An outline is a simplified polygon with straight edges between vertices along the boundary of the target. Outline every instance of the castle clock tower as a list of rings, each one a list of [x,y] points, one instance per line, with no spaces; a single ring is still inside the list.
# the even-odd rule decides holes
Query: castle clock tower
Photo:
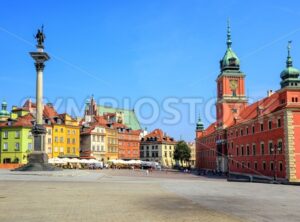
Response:
[[[232,123],[236,119],[237,119],[241,110],[244,109],[247,104],[247,99],[245,95],[245,74],[240,71],[240,63],[239,59],[231,47],[232,43],[231,38],[231,34],[229,22],[228,21],[227,32],[227,49],[223,58],[220,62],[220,69],[221,71],[217,78],[217,102],[216,106],[217,122],[217,128],[224,128]]]

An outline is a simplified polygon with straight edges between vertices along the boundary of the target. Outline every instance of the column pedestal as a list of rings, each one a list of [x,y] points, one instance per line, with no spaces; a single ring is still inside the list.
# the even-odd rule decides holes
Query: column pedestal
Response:
[[[58,168],[57,168],[51,164],[48,163],[48,156],[46,152],[45,151],[45,138],[46,130],[44,126],[42,125],[38,125],[38,124],[33,127],[32,132],[32,133],[34,137],[34,151],[30,154],[28,156],[28,163],[25,165],[21,167],[14,170],[15,171],[51,171],[62,170]]]

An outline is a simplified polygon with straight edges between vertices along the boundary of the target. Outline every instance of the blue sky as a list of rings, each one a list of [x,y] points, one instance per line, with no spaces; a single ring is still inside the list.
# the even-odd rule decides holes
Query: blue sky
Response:
[[[206,103],[215,97],[216,85],[215,80],[219,72],[219,61],[224,54],[226,47],[226,21],[229,17],[231,21],[233,48],[241,60],[241,68],[247,76],[246,81],[247,95],[253,100],[263,97],[268,89],[279,89],[280,73],[285,65],[287,40],[293,40],[292,53],[295,67],[300,67],[300,3],[296,1],[231,1],[169,0],[147,0],[65,1],[11,1],[0,1],[0,51],[1,55],[0,66],[1,97],[7,100],[9,106],[18,105],[27,97],[35,97],[35,70],[28,52],[35,50],[33,35],[41,24],[45,25],[46,41],[46,51],[52,56],[45,69],[44,82],[44,94],[50,102],[62,101],[59,111],[64,112],[68,100],[74,100],[79,107],[83,106],[86,98],[93,94],[97,100],[109,97],[116,99],[122,108],[124,99],[129,97],[131,109],[141,98],[150,97],[161,106],[167,98],[176,98],[181,101],[185,98],[202,98],[203,105],[198,105],[196,113],[203,115],[205,126],[212,120],[205,116]],[[181,114],[180,120],[175,124],[164,124],[163,120],[173,116],[161,110],[157,121],[146,125],[149,129],[161,128],[174,137],[193,141],[196,116],[191,117],[194,121],[190,122],[188,106],[183,104],[174,104]],[[139,111],[144,117],[151,114],[151,109],[146,105]]]

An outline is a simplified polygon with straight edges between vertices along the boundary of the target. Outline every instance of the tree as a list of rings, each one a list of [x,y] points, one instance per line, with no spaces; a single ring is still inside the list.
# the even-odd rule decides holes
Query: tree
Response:
[[[175,147],[174,154],[173,156],[175,160],[180,161],[181,165],[183,164],[183,161],[188,162],[190,161],[191,155],[191,150],[189,146],[187,145],[185,141],[181,140],[180,142],[179,140]]]

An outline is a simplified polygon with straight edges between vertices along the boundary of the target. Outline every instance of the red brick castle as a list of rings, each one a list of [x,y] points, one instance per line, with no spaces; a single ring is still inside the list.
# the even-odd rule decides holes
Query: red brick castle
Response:
[[[275,92],[269,91],[268,96],[252,104],[248,104],[247,98],[245,94],[245,75],[240,69],[240,63],[239,59],[232,49],[231,34],[229,25],[228,24],[227,37],[227,49],[223,58],[220,62],[220,73],[217,78],[216,122],[213,123],[205,130],[200,118],[197,124],[196,131],[196,168],[204,170],[214,170],[223,172],[227,172],[238,175],[253,175],[291,181],[300,181],[300,81],[299,77],[300,71],[293,67],[292,60],[290,53],[290,41],[288,47],[288,54],[286,63],[286,67],[281,73],[281,88]]]

